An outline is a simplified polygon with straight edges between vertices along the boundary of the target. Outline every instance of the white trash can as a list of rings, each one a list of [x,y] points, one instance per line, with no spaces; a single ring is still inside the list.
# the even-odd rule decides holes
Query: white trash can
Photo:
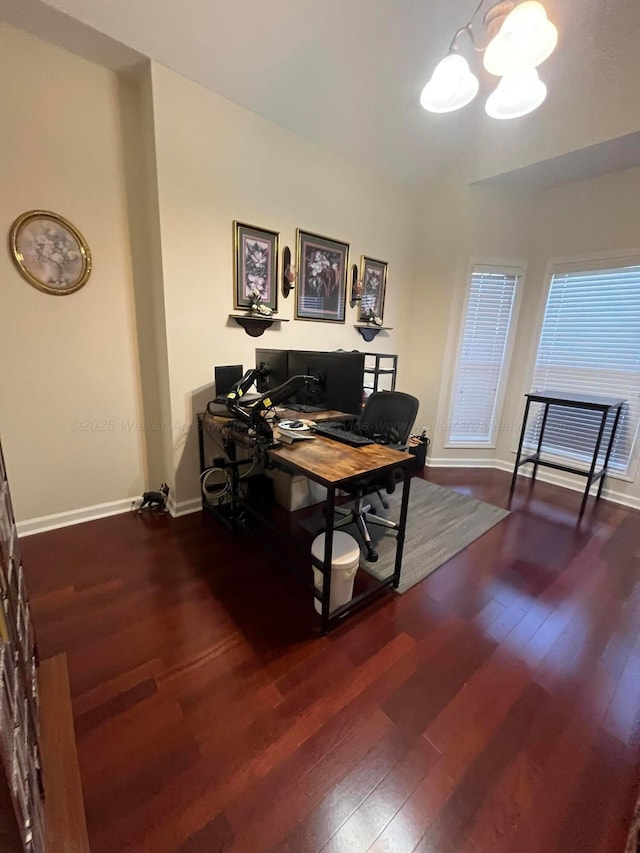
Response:
[[[336,531],[333,535],[331,578],[330,612],[351,600],[353,591],[354,579],[359,565],[360,555],[360,548],[357,541],[350,535],[341,531]],[[325,533],[321,533],[314,540],[311,548],[312,556],[319,561],[324,561]],[[314,583],[317,590],[321,593],[323,585],[323,572],[314,566]],[[314,598],[315,608],[318,613],[322,613],[322,605],[320,600]]]

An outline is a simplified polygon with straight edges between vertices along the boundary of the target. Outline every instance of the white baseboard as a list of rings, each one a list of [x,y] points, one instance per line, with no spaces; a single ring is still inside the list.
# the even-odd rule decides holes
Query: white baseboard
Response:
[[[16,525],[19,537],[25,537],[31,535],[102,518],[130,511],[134,497],[119,500],[18,522]],[[440,468],[479,468],[500,470],[510,474],[513,470],[513,464],[504,460],[495,460],[460,458],[433,458],[427,460],[427,467]],[[585,486],[580,482],[562,474],[539,468],[536,479],[581,493]],[[169,512],[173,518],[201,511],[202,506],[200,497],[176,503],[171,495],[169,501]],[[605,486],[603,493],[604,498],[630,508],[640,509],[640,498],[610,489]],[[525,469],[518,475],[531,478],[531,470]]]
[[[15,523],[19,537],[23,537],[60,528],[98,519],[130,511],[134,497],[119,500],[31,519]]]
[[[491,459],[455,458],[428,458],[426,462],[426,467],[441,468],[493,468],[497,467],[495,461]]]
[[[19,537],[24,537],[102,518],[131,511],[132,504],[140,498],[132,497],[54,514],[25,520],[15,523]],[[171,496],[169,502],[169,511],[172,517],[177,517],[199,511],[202,507],[200,499],[192,499],[176,504]]]
[[[513,462],[502,460],[470,459],[462,458],[449,459],[445,458],[427,459],[427,467],[441,468],[445,467],[454,468],[491,468],[509,473],[513,473]],[[540,467],[535,479],[579,492],[584,492],[585,481],[581,479],[573,479],[569,476]],[[603,498],[633,509],[640,509],[640,498],[633,496],[608,488],[606,480],[602,495]],[[530,478],[532,474],[532,469],[526,468],[519,471],[519,476]],[[595,494],[596,490],[594,486],[592,494]]]
[[[573,480],[570,476],[547,469],[539,468],[535,479],[579,492],[584,492],[586,480],[582,478]],[[616,482],[611,477],[605,484],[602,494],[603,498],[633,509],[640,509],[640,498],[609,488],[606,483]],[[513,464],[503,460],[496,460],[494,467],[511,474],[513,470]],[[519,471],[519,476],[531,478],[532,474],[532,468],[526,468]],[[596,493],[595,485],[592,490],[592,496]]]
[[[185,515],[200,511],[202,510],[202,501],[200,498],[196,498],[176,503],[174,499],[170,496],[169,503],[169,511],[172,517],[176,518]]]

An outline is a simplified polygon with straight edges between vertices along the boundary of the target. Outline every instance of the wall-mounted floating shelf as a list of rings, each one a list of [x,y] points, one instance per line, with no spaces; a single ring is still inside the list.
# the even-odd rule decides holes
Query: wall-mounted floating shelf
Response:
[[[370,342],[382,331],[391,331],[392,327],[379,326],[368,324],[356,324],[354,326],[364,339],[366,342]]]
[[[229,314],[229,318],[234,320],[239,326],[243,327],[246,333],[252,337],[258,337],[262,335],[264,331],[274,323],[290,322],[286,319],[275,317],[263,317],[256,315],[245,315]]]

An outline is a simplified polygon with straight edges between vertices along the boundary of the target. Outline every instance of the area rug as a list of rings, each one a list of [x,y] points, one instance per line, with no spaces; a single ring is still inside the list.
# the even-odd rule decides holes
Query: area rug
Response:
[[[425,578],[509,515],[508,511],[415,477],[411,483],[410,499],[399,593],[403,593]],[[370,573],[381,579],[389,576],[394,569],[396,539],[395,532],[371,523],[369,530],[379,556],[378,562],[362,562]],[[391,507],[384,511],[374,493],[372,500],[378,513],[394,520],[399,519],[402,490],[400,485],[393,494],[385,496]],[[302,521],[302,526],[313,534],[323,528],[323,519],[320,514]],[[353,524],[340,529],[351,534],[359,542],[364,553],[361,539]]]

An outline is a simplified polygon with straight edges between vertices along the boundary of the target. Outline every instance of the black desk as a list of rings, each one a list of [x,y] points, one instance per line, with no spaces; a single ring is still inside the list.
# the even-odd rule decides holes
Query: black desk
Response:
[[[531,393],[525,395],[527,399],[519,443],[510,489],[509,500],[513,497],[519,467],[530,462],[534,464],[532,478],[535,479],[539,465],[586,477],[587,482],[579,514],[580,519],[584,513],[591,486],[595,481],[600,480],[596,500],[600,498],[623,405],[628,401],[595,395],[567,393],[559,391],[551,391],[546,393]],[[601,413],[601,421],[589,471],[576,467],[541,459],[542,444],[550,406],[596,411]],[[531,402],[544,404],[544,413],[536,452],[523,458],[522,452]],[[615,417],[602,468],[596,472],[596,467],[608,416],[611,411],[615,411]]]

